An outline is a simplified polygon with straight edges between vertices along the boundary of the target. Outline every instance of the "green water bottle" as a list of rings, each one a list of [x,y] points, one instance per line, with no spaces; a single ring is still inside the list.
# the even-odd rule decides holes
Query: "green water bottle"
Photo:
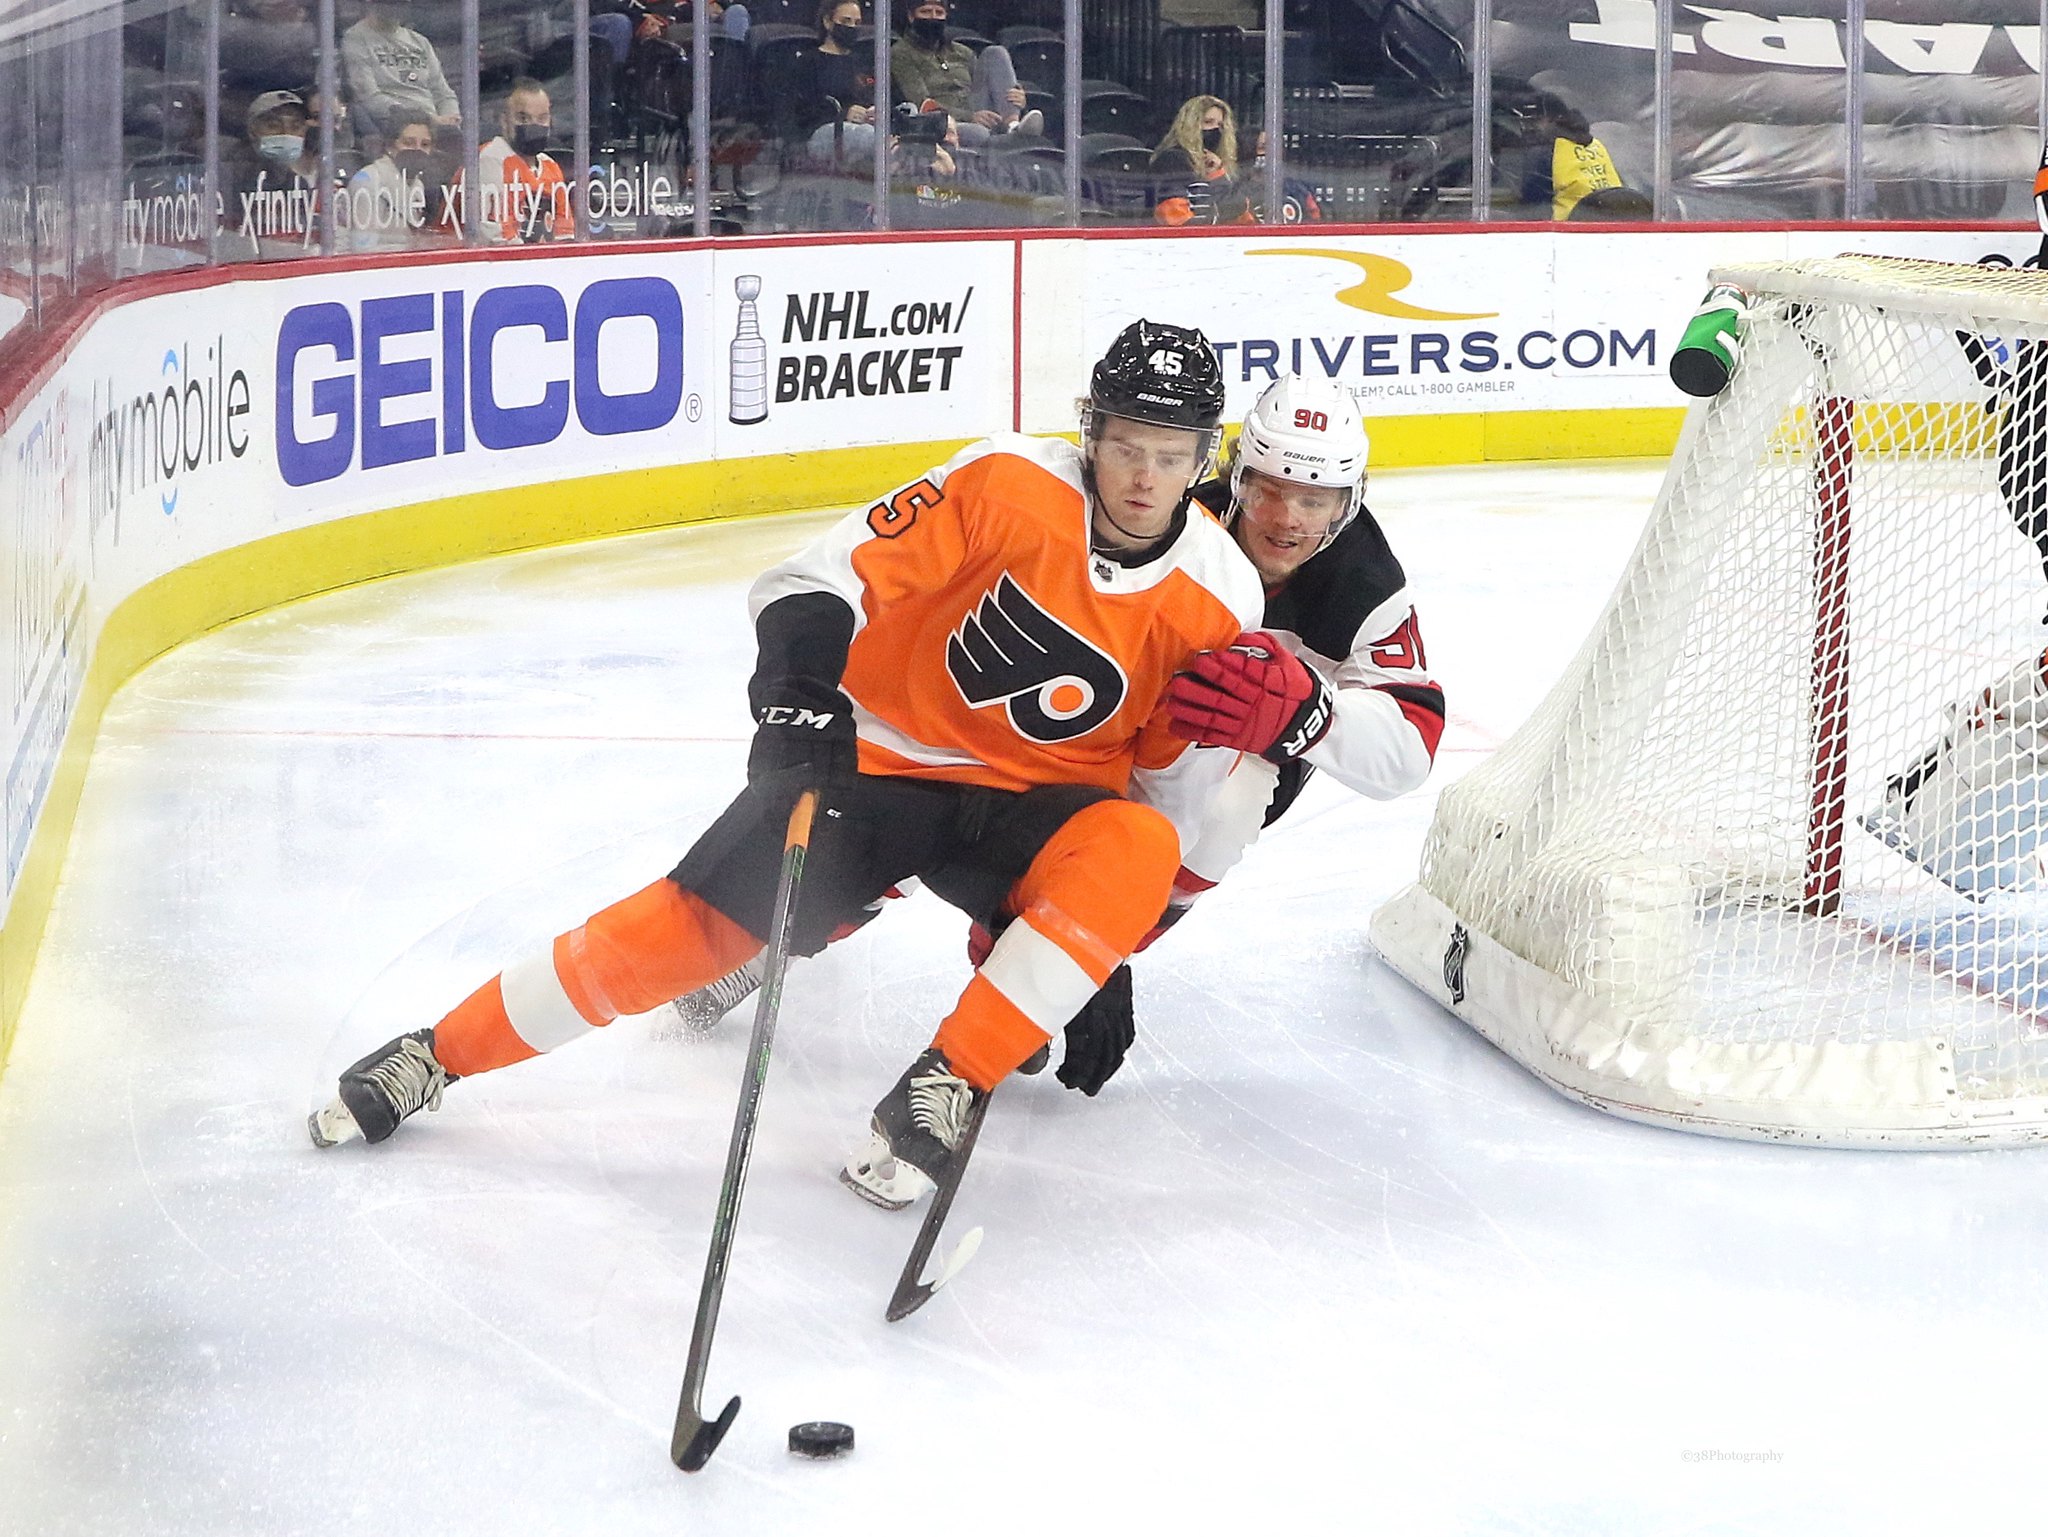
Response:
[[[1726,385],[1741,357],[1742,333],[1748,317],[1748,296],[1731,285],[1719,284],[1710,289],[1688,325],[1670,359],[1669,372],[1674,383],[1687,394],[1704,398],[1718,394]]]

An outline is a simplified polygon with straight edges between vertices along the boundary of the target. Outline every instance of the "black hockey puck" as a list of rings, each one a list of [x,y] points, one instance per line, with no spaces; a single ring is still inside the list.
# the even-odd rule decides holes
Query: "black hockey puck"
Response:
[[[788,1432],[788,1447],[791,1452],[811,1458],[830,1458],[849,1451],[854,1447],[854,1431],[851,1426],[840,1422],[814,1421],[793,1425]]]

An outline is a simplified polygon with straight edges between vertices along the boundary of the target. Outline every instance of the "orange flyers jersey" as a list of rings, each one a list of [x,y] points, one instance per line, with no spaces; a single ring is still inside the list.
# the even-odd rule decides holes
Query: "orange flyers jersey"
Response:
[[[840,595],[854,611],[855,625],[843,687],[854,703],[863,772],[976,783],[1015,791],[1046,783],[1092,783],[1149,801],[1181,826],[1223,779],[1235,754],[1192,747],[1166,730],[1161,702],[1168,680],[1198,651],[1227,645],[1258,620],[1264,598],[1255,571],[1220,525],[1197,505],[1172,545],[1143,565],[1127,567],[1091,553],[1080,449],[1064,440],[1004,434],[971,446],[937,469],[852,514],[806,550],[761,576],[750,597],[753,614],[785,595],[824,591]]]

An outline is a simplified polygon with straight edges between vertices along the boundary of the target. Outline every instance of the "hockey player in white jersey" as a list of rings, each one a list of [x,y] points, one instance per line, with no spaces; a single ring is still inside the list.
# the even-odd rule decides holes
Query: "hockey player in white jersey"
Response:
[[[1316,769],[1369,798],[1390,799],[1420,787],[1431,767],[1444,722],[1443,694],[1430,674],[1406,574],[1364,502],[1369,439],[1349,393],[1334,382],[1289,375],[1270,385],[1248,413],[1226,473],[1196,488],[1195,498],[1224,522],[1263,580],[1266,598],[1262,630],[1200,657],[1170,688],[1175,730],[1197,742],[1233,748],[1243,755],[1197,838],[1186,850],[1169,906],[1145,942],[1148,946],[1233,867],[1264,828],[1288,810]],[[1067,1028],[1060,1081],[1093,1096],[1119,1067],[1134,1036],[1130,970],[1123,965]],[[754,988],[759,978],[736,972],[676,1005],[690,1029],[705,1029]],[[991,937],[978,930],[969,944],[972,959],[984,956]],[[868,1196],[889,1205],[886,1191]]]

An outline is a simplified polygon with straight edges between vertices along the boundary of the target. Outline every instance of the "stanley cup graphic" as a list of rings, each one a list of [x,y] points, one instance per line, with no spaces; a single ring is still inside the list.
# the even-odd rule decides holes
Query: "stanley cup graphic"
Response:
[[[744,425],[763,422],[768,416],[767,373],[767,348],[759,327],[756,301],[761,291],[761,279],[757,274],[736,277],[735,288],[739,301],[739,315],[736,333],[730,347],[729,421]]]

